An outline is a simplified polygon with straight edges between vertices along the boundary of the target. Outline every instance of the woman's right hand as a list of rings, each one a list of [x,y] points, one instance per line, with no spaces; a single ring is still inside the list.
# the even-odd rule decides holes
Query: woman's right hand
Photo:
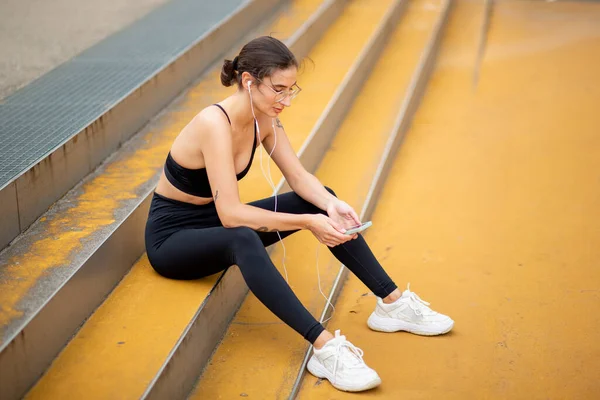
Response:
[[[350,235],[344,234],[345,230],[342,226],[327,216],[322,214],[315,214],[310,215],[310,219],[308,224],[308,228],[319,241],[320,242],[330,247],[334,247],[345,242],[356,238],[358,234]]]

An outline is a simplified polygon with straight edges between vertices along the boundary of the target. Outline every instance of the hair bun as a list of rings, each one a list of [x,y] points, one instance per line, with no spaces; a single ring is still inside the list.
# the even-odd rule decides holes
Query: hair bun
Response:
[[[232,86],[237,80],[237,73],[234,69],[234,62],[226,59],[224,61],[220,77],[222,84],[227,87]]]

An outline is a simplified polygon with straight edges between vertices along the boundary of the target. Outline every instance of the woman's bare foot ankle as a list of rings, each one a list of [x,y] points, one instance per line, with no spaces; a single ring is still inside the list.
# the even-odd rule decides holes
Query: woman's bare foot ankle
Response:
[[[330,331],[324,330],[318,337],[313,344],[314,349],[321,349],[325,344],[329,340],[334,338],[334,336],[329,332]]]
[[[401,293],[399,289],[398,288],[393,291],[393,292],[383,299],[383,302],[386,304],[390,304],[394,302],[401,297]]]

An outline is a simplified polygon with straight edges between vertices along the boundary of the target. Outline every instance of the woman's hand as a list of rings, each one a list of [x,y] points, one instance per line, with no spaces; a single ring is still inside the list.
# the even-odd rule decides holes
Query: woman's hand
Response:
[[[347,241],[356,238],[358,235],[348,235],[344,234],[345,230],[344,227],[339,224],[329,217],[322,214],[312,214],[307,227],[319,241],[321,243],[325,244],[330,247],[334,247]]]
[[[345,202],[336,198],[329,203],[327,207],[327,212],[330,218],[343,227],[343,228],[348,229],[354,226],[361,224],[360,220],[358,216],[351,206],[350,206]],[[355,235],[352,235],[353,239],[357,237],[356,233]]]

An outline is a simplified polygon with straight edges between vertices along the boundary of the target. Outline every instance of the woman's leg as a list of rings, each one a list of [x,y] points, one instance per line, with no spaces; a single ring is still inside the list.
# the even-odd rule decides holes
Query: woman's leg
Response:
[[[328,247],[332,254],[350,270],[376,295],[384,299],[398,288],[376,259],[362,235],[358,234],[358,238],[334,247]],[[288,192],[277,196],[277,212],[300,214],[318,213],[325,214],[327,213],[303,199],[294,192]],[[276,232],[257,232],[265,247],[277,242],[279,238]],[[249,203],[254,206],[273,211],[275,207],[275,196]],[[282,239],[297,231],[280,232]],[[326,186],[327,190],[335,196],[335,192]]]
[[[273,264],[257,232],[245,227],[231,228],[215,227],[201,229],[183,229],[173,234],[157,248],[148,248],[148,256],[153,266],[161,275],[174,279],[197,279],[223,270],[234,264],[238,266],[249,288],[267,308],[312,344],[324,330],[323,326],[306,310]]]

